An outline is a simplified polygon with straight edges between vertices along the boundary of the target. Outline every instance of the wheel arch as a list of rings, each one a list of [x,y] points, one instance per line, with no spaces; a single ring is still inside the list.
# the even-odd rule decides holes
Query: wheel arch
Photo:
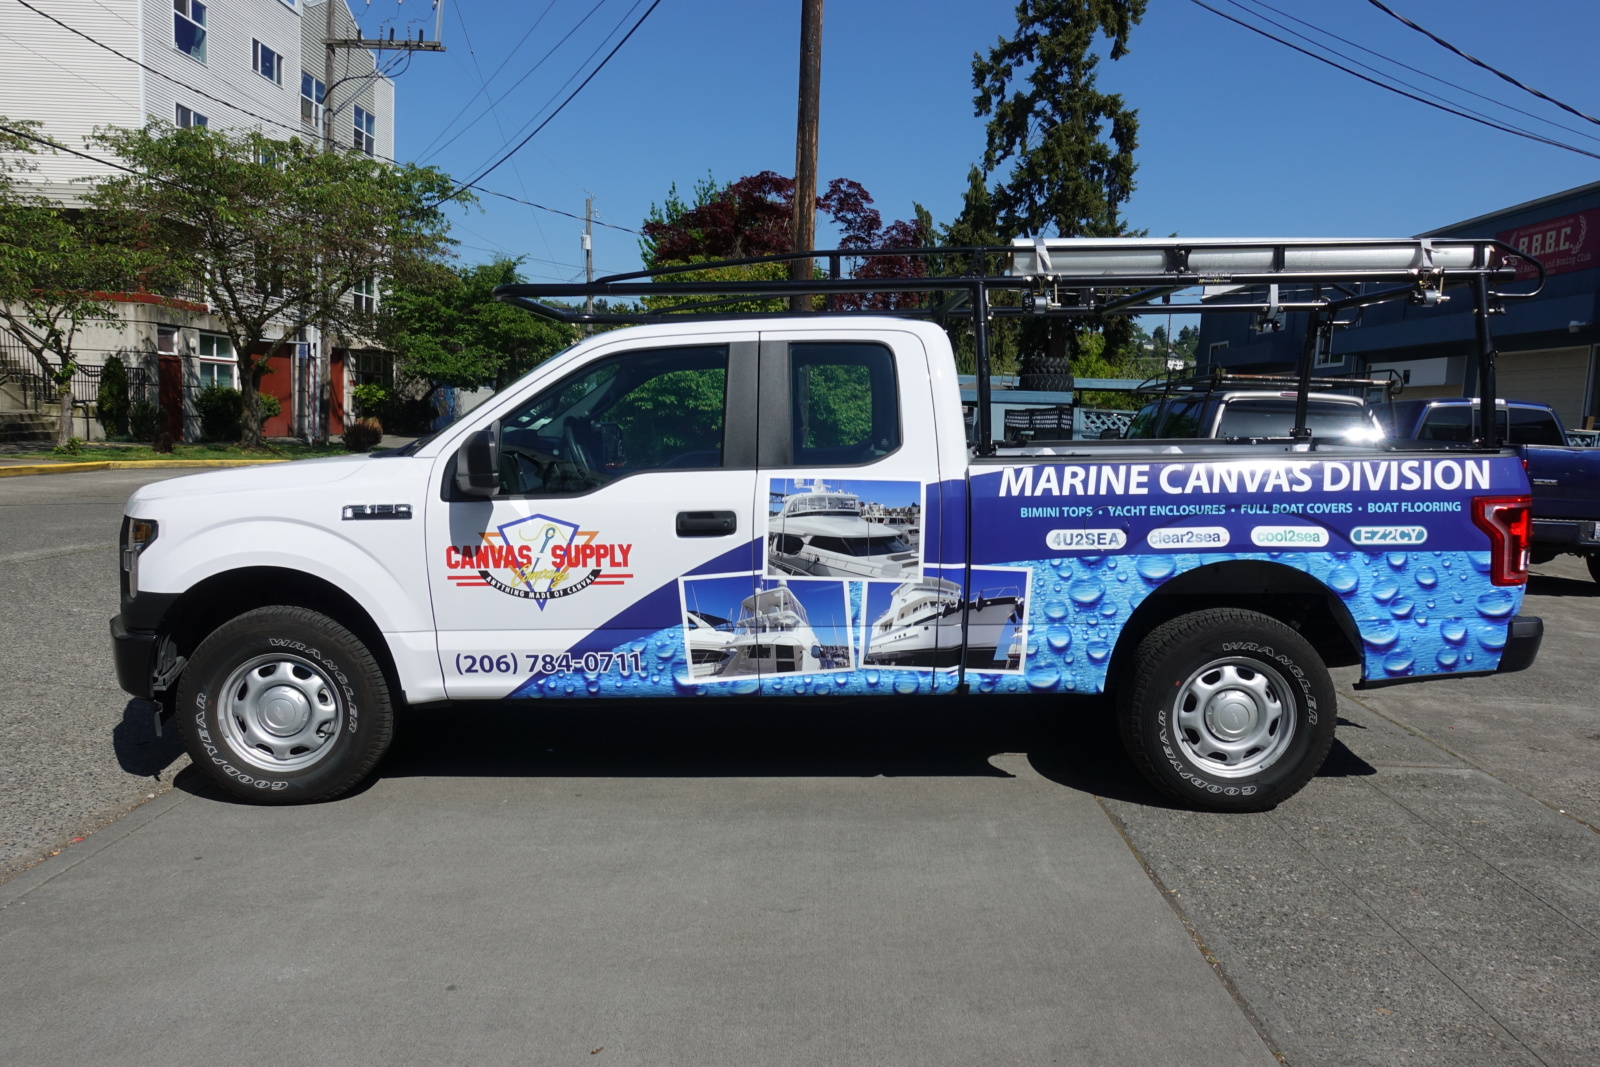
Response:
[[[1107,690],[1114,689],[1144,638],[1157,627],[1173,618],[1206,608],[1231,607],[1253,611],[1274,618],[1300,633],[1329,668],[1362,664],[1362,644],[1358,628],[1346,605],[1329,587],[1303,570],[1272,560],[1229,560],[1204,565],[1167,580],[1138,605],[1120,632],[1107,676]]]
[[[230,620],[257,608],[272,606],[302,607],[327,616],[359,637],[379,663],[391,691],[398,697],[404,692],[390,644],[372,615],[350,594],[324,578],[303,571],[273,566],[251,566],[222,571],[203,579],[178,597],[167,609],[159,631],[172,638],[180,655],[189,656],[205,637]]]

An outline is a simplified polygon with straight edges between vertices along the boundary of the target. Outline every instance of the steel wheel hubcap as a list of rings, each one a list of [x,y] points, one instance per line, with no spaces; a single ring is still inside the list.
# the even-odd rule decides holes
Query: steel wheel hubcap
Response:
[[[327,755],[345,717],[338,689],[321,667],[299,656],[278,654],[254,657],[234,670],[221,690],[218,725],[233,755],[257,768],[282,773],[306,768]]]
[[[1287,748],[1295,727],[1295,696],[1286,679],[1273,668],[1259,661],[1237,657],[1214,660],[1193,673],[1179,689],[1173,705],[1176,739],[1185,756],[1209,774],[1221,777],[1241,777],[1257,773],[1272,765]]]

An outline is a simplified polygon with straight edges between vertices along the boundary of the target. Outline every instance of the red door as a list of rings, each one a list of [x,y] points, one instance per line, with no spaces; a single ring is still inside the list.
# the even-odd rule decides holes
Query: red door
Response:
[[[158,382],[159,400],[164,416],[164,428],[174,441],[184,440],[182,361],[176,354],[160,353],[158,360]]]

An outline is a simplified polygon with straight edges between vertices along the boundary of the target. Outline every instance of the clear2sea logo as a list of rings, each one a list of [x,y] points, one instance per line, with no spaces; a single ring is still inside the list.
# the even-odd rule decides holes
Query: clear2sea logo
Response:
[[[598,531],[579,529],[577,524],[544,515],[533,515],[501,524],[497,530],[480,532],[478,543],[445,547],[447,576],[454,587],[490,587],[508,595],[534,601],[542,611],[547,601],[557,600],[592,587],[623,585],[633,577],[630,567],[633,544],[602,541]]]

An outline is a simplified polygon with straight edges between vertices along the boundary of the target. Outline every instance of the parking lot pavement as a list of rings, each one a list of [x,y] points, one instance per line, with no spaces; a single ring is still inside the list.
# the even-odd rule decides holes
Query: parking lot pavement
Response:
[[[131,700],[116,686],[106,621],[118,611],[117,539],[125,500],[139,485],[195,472],[175,471],[111,471],[0,479],[0,648],[0,744],[6,753],[0,784],[0,880],[169,787],[175,772],[187,763],[172,736],[156,739],[151,721],[152,704]]]
[[[1546,638],[1538,662],[1526,673],[1355,691],[1353,669],[1336,672],[1341,697],[1339,739],[1325,772],[1295,799],[1264,815],[1222,817],[1169,810],[1136,790],[1105,802],[1236,985],[1278,1050],[1294,1065],[1544,1065],[1572,1067],[1600,1062],[1600,922],[1600,867],[1595,770],[1600,728],[1594,697],[1600,674],[1595,654],[1600,594],[1579,560],[1560,559],[1537,568],[1522,612],[1545,618]]]
[[[1269,1051],[1090,794],[1063,789],[1004,748],[1004,731],[944,719],[906,743],[925,713],[854,706],[820,714],[743,705],[670,722],[658,711],[587,708],[538,720],[510,707],[407,716],[404,742],[371,788],[336,803],[284,809],[252,808],[177,790],[148,809],[0,888],[0,975],[12,1021],[0,1030],[0,1061],[93,1062],[157,1057],[167,1064],[237,1062],[895,1064],[1273,1064]]]

